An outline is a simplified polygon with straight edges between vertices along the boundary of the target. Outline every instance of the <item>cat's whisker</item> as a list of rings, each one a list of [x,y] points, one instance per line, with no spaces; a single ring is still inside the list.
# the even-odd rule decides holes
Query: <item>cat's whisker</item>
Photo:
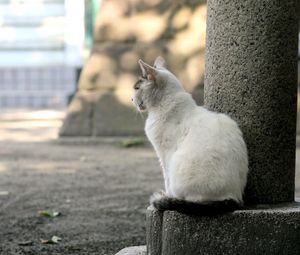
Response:
[[[142,118],[144,121],[145,117],[145,114],[144,116],[143,112],[136,110],[135,111],[135,120],[140,119],[138,118]]]

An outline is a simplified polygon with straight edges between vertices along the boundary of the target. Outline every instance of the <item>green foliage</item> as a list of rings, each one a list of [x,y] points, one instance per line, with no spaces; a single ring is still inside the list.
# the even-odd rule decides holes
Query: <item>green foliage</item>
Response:
[[[121,142],[121,146],[125,148],[129,148],[134,147],[144,146],[145,144],[145,140],[142,138],[133,138],[131,139],[126,139]]]

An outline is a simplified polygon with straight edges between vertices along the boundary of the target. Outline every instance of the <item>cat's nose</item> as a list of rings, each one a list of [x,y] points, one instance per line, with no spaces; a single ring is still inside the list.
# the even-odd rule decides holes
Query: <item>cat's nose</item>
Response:
[[[133,98],[131,98],[132,103],[133,102]]]

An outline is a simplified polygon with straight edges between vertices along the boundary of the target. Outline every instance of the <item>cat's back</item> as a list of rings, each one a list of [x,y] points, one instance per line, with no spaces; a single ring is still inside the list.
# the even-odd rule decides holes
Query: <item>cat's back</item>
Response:
[[[207,169],[212,165],[221,172],[239,172],[243,183],[245,183],[248,167],[247,148],[241,131],[237,123],[232,118],[225,114],[213,112],[201,107],[199,107],[191,116],[189,126],[190,124],[190,130],[179,149],[177,155],[180,155],[182,161],[188,157],[190,162],[196,162],[196,169]],[[191,168],[188,162],[184,167],[187,169]]]
[[[239,128],[237,123],[232,118],[225,114],[211,111],[199,106],[195,110],[191,115],[191,127],[207,129],[209,129],[210,132],[214,133],[231,132],[229,131],[237,132],[238,135],[241,135],[241,132]]]
[[[187,124],[189,127],[189,131],[187,137],[187,141],[189,145],[202,144],[201,148],[210,149],[208,148],[214,149],[222,147],[227,150],[228,148],[232,148],[232,146],[238,147],[241,149],[245,150],[246,146],[244,142],[242,133],[237,123],[231,118],[228,115],[220,113],[210,111],[202,107],[197,107],[193,113],[192,112],[189,118],[191,120]]]

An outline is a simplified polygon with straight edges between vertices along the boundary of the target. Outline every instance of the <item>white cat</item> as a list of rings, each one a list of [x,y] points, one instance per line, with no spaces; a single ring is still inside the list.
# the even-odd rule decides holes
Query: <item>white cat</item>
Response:
[[[153,195],[150,201],[158,210],[176,210],[182,212],[208,215],[229,212],[240,208],[243,202],[243,192],[247,181],[248,165],[247,149],[240,130],[236,122],[227,115],[210,111],[197,105],[190,95],[183,88],[179,81],[165,66],[165,60],[161,57],[157,57],[153,67],[139,60],[140,65],[143,75],[134,86],[135,92],[132,100],[135,106],[141,111],[148,110],[148,116],[145,127],[146,135],[151,142],[159,158],[163,171],[165,186],[165,191]]]

